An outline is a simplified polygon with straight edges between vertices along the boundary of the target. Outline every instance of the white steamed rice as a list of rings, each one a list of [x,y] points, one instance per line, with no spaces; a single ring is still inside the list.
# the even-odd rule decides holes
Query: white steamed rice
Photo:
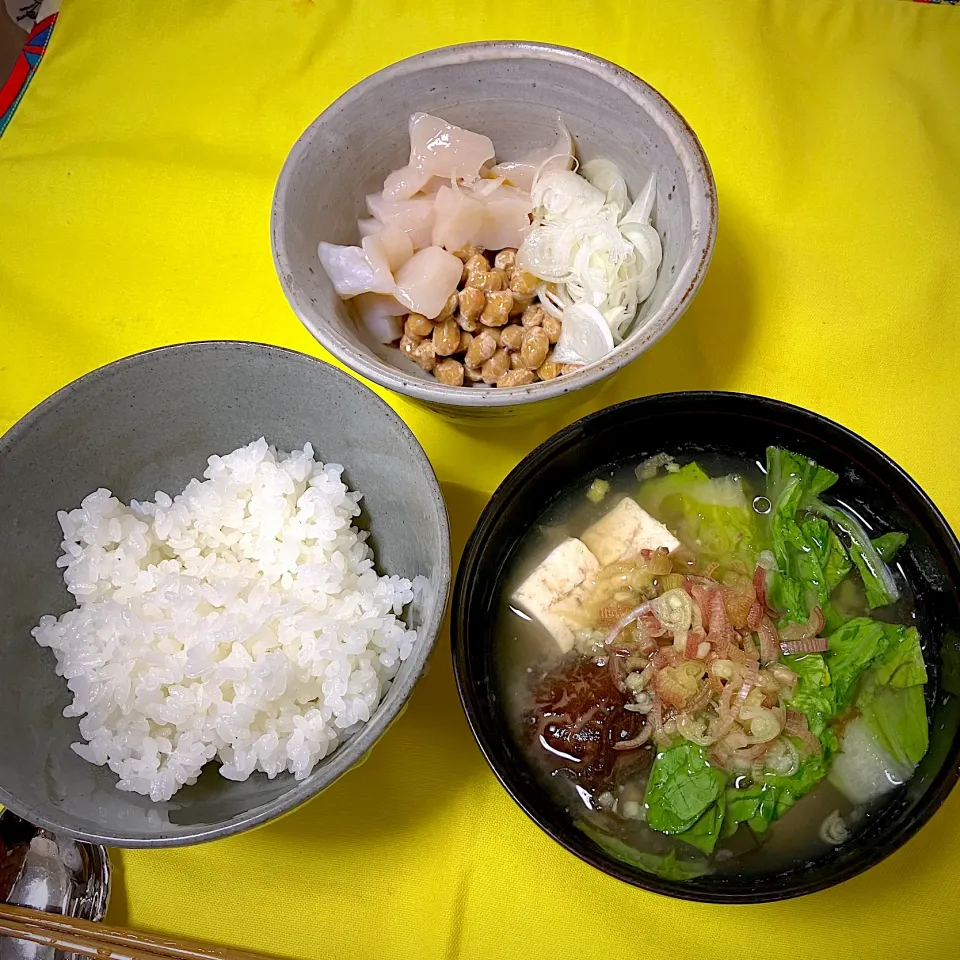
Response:
[[[118,788],[162,801],[196,780],[204,764],[217,756],[222,776],[241,781],[259,769],[271,777],[287,770],[299,779],[368,720],[418,638],[398,617],[428,581],[377,575],[367,535],[352,525],[362,494],[349,491],[341,480],[342,466],[315,462],[310,443],[287,457],[261,439],[228,455],[210,457],[203,481],[193,479],[175,499],[159,491],[154,502],[125,505],[103,488],[85,497],[79,509],[58,514],[64,537],[59,567],[79,606],[60,617],[44,616],[32,633],[41,646],[50,647],[74,697],[64,715],[77,717],[84,740],[72,748],[90,763],[106,765],[119,776]]]

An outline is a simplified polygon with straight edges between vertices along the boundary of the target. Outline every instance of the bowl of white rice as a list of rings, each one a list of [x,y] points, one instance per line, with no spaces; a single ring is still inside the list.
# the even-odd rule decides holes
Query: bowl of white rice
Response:
[[[442,494],[425,452],[401,419],[368,387],[328,364],[299,353],[260,344],[220,341],[182,344],[142,353],[93,371],[45,400],[0,438],[0,658],[0,803],[37,825],[90,842],[129,847],[178,846],[234,834],[283,814],[330,785],[366,754],[402,711],[431,653],[443,618],[450,582],[449,527]]]

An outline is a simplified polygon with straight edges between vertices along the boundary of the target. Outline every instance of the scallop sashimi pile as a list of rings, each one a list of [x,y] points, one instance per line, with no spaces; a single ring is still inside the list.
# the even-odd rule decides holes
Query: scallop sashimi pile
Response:
[[[556,142],[519,159],[498,162],[492,139],[424,113],[411,116],[409,163],[387,175],[382,192],[365,197],[370,217],[358,220],[359,246],[319,243],[318,255],[340,298],[350,301],[361,329],[377,343],[397,345],[402,356],[447,385],[520,386],[569,373],[602,358],[626,337],[641,305],[654,288],[663,253],[659,236],[652,223],[657,181],[652,176],[632,204],[621,171],[607,159],[594,159],[579,169],[573,138],[560,120]]]

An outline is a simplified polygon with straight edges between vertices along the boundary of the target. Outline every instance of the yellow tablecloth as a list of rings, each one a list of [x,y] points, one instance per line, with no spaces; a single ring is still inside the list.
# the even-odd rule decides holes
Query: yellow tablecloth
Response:
[[[510,6],[419,0],[228,2],[67,0],[45,61],[0,146],[0,430],[61,385],[101,364],[148,347],[190,339],[237,338],[272,342],[323,355],[287,307],[274,274],[266,228],[273,185],[286,152],[303,128],[337,95],[378,67],[426,48],[470,39],[526,37],[579,46],[624,64],[666,93],[697,130],[715,169],[722,213],[714,263],[697,300],[675,330],[592,405],[675,388],[751,390],[809,406],[857,430],[899,460],[958,525],[960,221],[960,10],[878,0],[547,0]],[[248,835],[196,848],[116,854],[111,921],[302,958],[789,957],[955,957],[960,916],[953,901],[960,856],[960,792],[905,849],[866,875],[819,895],[778,905],[722,909],[676,902],[629,888],[581,864],[533,826],[494,781],[471,738],[456,699],[445,636],[411,706],[363,767],[290,817]],[[463,431],[397,398],[389,398],[423,441],[448,494],[458,553],[487,495],[522,455],[563,424],[557,419],[481,432]]]

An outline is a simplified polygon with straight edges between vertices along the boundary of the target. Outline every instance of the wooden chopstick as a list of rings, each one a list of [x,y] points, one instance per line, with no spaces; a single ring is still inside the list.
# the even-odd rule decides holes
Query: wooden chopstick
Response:
[[[0,936],[15,938],[100,960],[268,960],[263,956],[242,951],[147,935],[122,928],[0,903]]]

